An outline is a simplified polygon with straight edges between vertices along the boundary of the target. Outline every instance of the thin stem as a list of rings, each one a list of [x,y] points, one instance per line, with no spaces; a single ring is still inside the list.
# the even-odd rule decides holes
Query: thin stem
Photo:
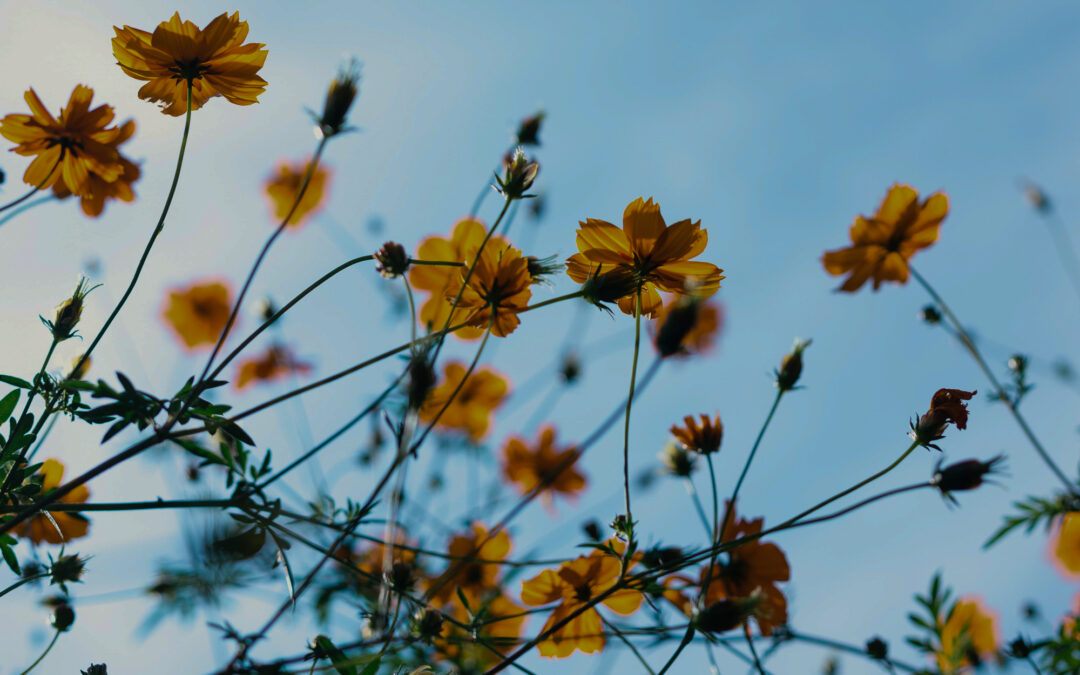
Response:
[[[710,478],[712,498],[712,504],[713,528],[709,535],[714,545],[720,536],[718,498],[718,492],[713,462],[712,457],[712,453],[706,453],[706,457]],[[714,553],[710,561],[710,570],[715,565],[716,559],[715,546],[713,546]]]
[[[1007,407],[1036,451],[1044,462],[1065,486],[1071,494],[1076,494],[1076,488],[1049,455],[985,361],[974,342],[954,313],[929,283],[919,274],[917,270],[909,265],[909,271],[947,316],[961,339],[961,343],[970,353],[989,380],[999,398]]]
[[[665,675],[670,668],[675,662],[686,646],[692,642],[695,632],[693,625],[688,627],[688,629],[683,638],[675,651],[659,672],[658,675]]]
[[[601,615],[601,622],[605,625],[626,645],[649,675],[656,675],[655,671],[652,669],[645,658],[629,639],[625,636],[619,628]]]
[[[865,658],[871,658],[864,648],[839,642],[826,638],[799,633],[793,631],[789,633],[788,639],[805,643],[817,645],[861,656]],[[914,673],[922,670],[917,667],[889,658],[881,660],[886,663],[905,672]]]
[[[707,536],[712,541],[714,534],[714,526],[710,525],[709,521],[697,492],[696,488],[693,483],[691,478],[688,476],[684,478],[684,483],[687,491],[691,497],[699,518],[701,521]]]
[[[743,628],[745,639],[750,651],[756,669],[759,675],[766,675],[766,674],[756,650],[750,631],[749,625],[744,623]]]
[[[0,218],[0,227],[20,214],[41,205],[57,199],[54,195],[49,195],[29,203],[25,204]]]
[[[41,663],[48,654],[58,639],[58,638],[62,631],[56,630],[54,635],[42,654],[26,669],[20,675],[28,675],[35,667]]]
[[[15,428],[20,428],[29,411],[40,381],[43,377],[52,356],[59,341],[56,337],[52,337],[47,353],[37,374],[33,379],[33,386],[28,393],[26,401]],[[6,494],[17,471],[11,470],[6,476],[0,488],[0,494]],[[18,467],[22,465],[30,448],[30,444],[26,444],[21,448],[18,459],[13,466]],[[37,424],[35,431],[39,430],[41,425],[48,416],[50,411],[47,406]]]
[[[635,338],[630,381],[625,410],[624,427],[623,469],[626,518],[626,526],[630,534],[628,543],[632,541],[633,523],[631,508],[631,500],[629,470],[629,436],[632,404],[634,395],[637,373],[637,366],[640,349],[640,336],[642,292],[640,286],[636,292],[634,313],[635,321]],[[630,551],[629,544],[625,550]]]
[[[89,346],[72,369],[72,372],[78,372],[92,353],[111,325],[134,290],[150,252],[157,238],[163,230],[166,217],[170,209],[177,187],[185,154],[190,128],[192,108],[192,85],[189,80],[187,90],[187,107],[183,135],[172,182],[164,205],[156,225],[141,256],[131,280],[120,300],[99,331]]]
[[[1080,298],[1080,262],[1068,236],[1066,226],[1053,210],[1043,219],[1054,240],[1054,247],[1058,254],[1060,261],[1068,276],[1077,297]]]
[[[61,152],[53,166],[43,180],[24,195],[0,207],[0,213],[17,206],[28,199],[42,189],[49,181],[60,165],[66,153],[66,148],[61,148]]]
[[[35,575],[27,576],[21,578],[17,581],[0,591],[0,597],[5,595],[28,583],[38,580],[50,577],[52,573],[48,572],[43,572]]]

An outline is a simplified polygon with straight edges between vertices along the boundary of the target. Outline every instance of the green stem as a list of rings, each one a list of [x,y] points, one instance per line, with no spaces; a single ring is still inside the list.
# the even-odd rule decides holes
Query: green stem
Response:
[[[57,641],[61,631],[57,630],[42,654],[26,669],[20,675],[28,675],[38,665],[43,661]]]
[[[697,513],[706,532],[706,535],[711,541],[714,535],[714,526],[710,525],[709,521],[697,492],[696,488],[693,483],[691,478],[688,476],[684,478],[687,491],[691,497]]]
[[[656,675],[655,671],[652,669],[645,658],[629,639],[625,636],[619,628],[601,615],[601,622],[605,625],[627,646],[645,670],[650,675]]]
[[[631,508],[631,500],[629,470],[629,438],[632,404],[634,395],[637,376],[636,372],[640,349],[640,338],[642,291],[640,286],[636,292],[634,313],[635,321],[635,338],[630,381],[625,410],[624,430],[623,468],[626,520],[626,525],[629,533],[626,551],[630,551],[633,538],[633,522]]]
[[[47,353],[37,374],[33,379],[33,385],[28,394],[22,411],[15,426],[16,429],[21,428],[23,422],[30,410],[31,404],[35,397],[39,384],[42,379],[59,340],[54,337],[51,341]],[[0,488],[0,494],[7,494],[11,481],[17,472],[13,469],[22,465],[30,448],[30,444],[24,444],[20,451],[18,459],[6,476]],[[36,426],[34,433],[40,430],[40,427],[48,417],[50,412],[47,406]]]
[[[692,623],[688,628],[683,638],[675,651],[659,672],[658,675],[665,675],[670,668],[675,662],[687,645],[692,641],[695,634],[695,630]]]
[[[24,212],[32,209],[38,206],[58,199],[53,195],[49,195],[35,201],[25,204],[9,213],[2,218],[0,218],[0,227],[12,219]]]
[[[0,591],[0,597],[5,595],[28,583],[41,579],[47,578],[51,576],[49,572],[43,572],[38,574],[20,578],[19,580]]]
[[[713,555],[710,561],[710,570],[716,564],[716,549],[715,545],[720,536],[719,521],[718,494],[716,479],[712,457],[712,453],[707,453],[706,458],[710,476],[712,496],[712,502],[713,528],[710,534],[710,538],[713,543]]]
[[[743,628],[744,636],[752,657],[754,665],[759,675],[766,675],[765,671],[756,650],[750,631],[749,625],[744,623]]]
[[[59,156],[47,175],[38,185],[34,187],[27,193],[11,202],[0,207],[0,213],[9,209],[17,206],[38,192],[49,182],[56,170],[60,165],[66,153],[66,149],[62,148]]]

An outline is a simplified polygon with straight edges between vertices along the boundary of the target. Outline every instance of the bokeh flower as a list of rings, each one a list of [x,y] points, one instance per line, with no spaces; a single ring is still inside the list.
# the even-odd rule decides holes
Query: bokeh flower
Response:
[[[592,219],[581,222],[577,234],[578,252],[567,260],[567,273],[576,283],[585,283],[593,273],[631,273],[636,283],[632,292],[618,299],[619,308],[626,314],[634,315],[637,291],[641,293],[641,314],[655,319],[664,307],[657,289],[682,295],[693,292],[704,298],[713,295],[724,277],[721,269],[710,263],[691,260],[704,252],[708,240],[707,231],[700,228],[700,221],[683,220],[668,226],[661,215],[659,205],[650,200],[639,198],[629,204],[624,211],[622,230],[607,221]]]
[[[295,374],[305,374],[311,371],[312,367],[309,363],[299,361],[291,349],[283,345],[276,344],[270,346],[261,354],[247,359],[240,362],[236,369],[237,373],[234,381],[235,387],[239,390],[257,382],[271,382]]]
[[[1067,579],[1080,579],[1080,512],[1066,512],[1057,522],[1050,540],[1050,548],[1051,558],[1057,570]]]
[[[500,562],[508,556],[512,547],[511,539],[504,529],[489,537],[487,526],[479,522],[473,522],[468,532],[453,536],[448,545],[449,562],[447,570],[435,583],[438,589],[432,597],[439,602],[446,602],[460,591],[471,603],[480,601],[499,590],[496,582],[500,573]]]
[[[949,200],[943,192],[937,192],[920,202],[917,191],[909,185],[894,184],[873,217],[857,216],[850,230],[852,246],[827,252],[823,256],[822,261],[828,273],[835,276],[849,275],[838,291],[855,292],[868,280],[872,278],[875,292],[885,280],[905,284],[909,274],[908,261],[917,251],[929,247],[937,240],[941,223],[948,214]]]
[[[50,513],[52,521],[45,515],[40,513],[32,517],[19,531],[21,535],[28,538],[35,544],[46,542],[52,544],[61,544],[74,539],[86,536],[89,528],[89,521],[79,513],[56,511]],[[47,493],[61,485],[65,467],[63,463],[56,459],[46,459],[38,471],[43,476],[42,493]],[[90,498],[90,492],[86,484],[77,487],[59,500],[60,503],[71,504],[85,503]]]
[[[683,426],[674,425],[669,429],[673,436],[687,449],[703,454],[708,454],[716,452],[720,449],[723,437],[723,425],[718,414],[711,418],[704,414],[699,414],[700,423],[690,415],[684,417]]]
[[[304,177],[310,165],[310,159],[296,162],[281,161],[273,172],[266,180],[264,187],[272,205],[274,219],[280,222],[287,216],[295,203]],[[330,171],[320,164],[313,171],[303,196],[292,213],[287,224],[290,228],[297,228],[322,208],[330,177]]]
[[[170,291],[163,314],[166,322],[187,349],[194,349],[204,345],[214,345],[219,337],[227,322],[232,308],[232,293],[224,281],[207,281]]]
[[[1000,645],[997,616],[982,603],[981,599],[976,596],[963,596],[957,600],[950,614],[946,617],[940,633],[941,641],[941,651],[937,656],[938,666],[944,675],[950,675],[961,672],[968,666],[974,666],[995,655]]]
[[[505,595],[499,594],[475,607],[471,607],[471,612],[455,596],[447,614],[458,623],[446,622],[442,637],[435,640],[435,644],[440,653],[457,666],[459,673],[481,673],[500,659],[498,654],[505,654],[518,644],[527,617],[522,607],[508,599]],[[461,626],[476,626],[468,631]]]
[[[257,102],[268,83],[257,74],[263,65],[268,52],[261,43],[244,43],[249,29],[248,22],[239,20],[238,12],[220,14],[203,29],[188,21],[182,21],[178,13],[157,26],[152,33],[128,26],[114,28],[115,36],[112,40],[113,53],[124,72],[135,79],[147,81],[139,91],[139,98],[160,104],[164,113],[175,116],[184,115],[187,109],[188,83],[191,87],[191,110],[198,110],[208,99],[220,95],[236,105],[250,105]]]
[[[430,393],[418,413],[421,420],[428,423],[432,422],[449,399],[449,404],[439,418],[436,427],[446,430],[464,431],[472,442],[478,442],[485,437],[490,426],[494,411],[504,400],[509,390],[509,382],[505,377],[488,367],[478,368],[469,376],[455,396],[455,391],[467,372],[466,364],[458,361],[450,361],[444,365],[442,382]]]
[[[559,602],[541,630],[545,632],[588,603],[592,598],[609,590],[620,578],[620,559],[604,551],[595,550],[588,555],[563,563],[555,570],[548,569],[523,584],[521,597],[524,604],[531,606],[541,606]],[[594,606],[587,609],[538,644],[540,656],[555,658],[566,658],[576,650],[586,653],[600,652],[605,646],[604,627],[598,610]],[[607,596],[600,603],[620,614],[629,616],[639,608],[644,596],[636,589],[622,588]]]
[[[556,431],[553,425],[546,425],[541,430],[535,445],[531,446],[523,437],[515,435],[508,438],[503,448],[502,474],[507,480],[515,484],[523,496],[541,486],[541,493],[550,507],[556,495],[574,497],[586,487],[586,479],[575,464],[576,447],[558,448],[555,443]]]
[[[682,336],[680,348],[671,355],[681,358],[709,353],[713,348],[717,338],[723,328],[724,316],[721,304],[713,300],[705,300],[696,303],[692,324]],[[655,343],[664,330],[664,326],[684,298],[674,297],[666,303],[656,319],[651,323],[649,329]]]
[[[446,301],[451,304],[461,291],[458,307],[464,310],[463,320],[473,326],[484,329],[490,325],[492,334],[498,337],[505,337],[514,331],[521,321],[516,314],[526,308],[531,295],[532,278],[528,268],[528,263],[519,250],[507,245],[501,248],[489,242],[482,250],[470,249],[466,251],[466,261],[476,260],[472,274],[468,275],[467,267],[453,268],[458,273],[451,278],[445,292]]]

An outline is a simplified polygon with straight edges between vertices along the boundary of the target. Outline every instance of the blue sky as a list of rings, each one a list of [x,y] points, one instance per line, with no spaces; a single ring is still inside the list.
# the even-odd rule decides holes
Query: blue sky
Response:
[[[793,626],[855,644],[879,633],[911,662],[901,643],[911,596],[939,569],[960,593],[978,592],[998,611],[1006,638],[1021,628],[1019,605],[1031,598],[1056,618],[1077,589],[1050,570],[1043,536],[1014,537],[987,554],[979,549],[1011,501],[1054,485],[1002,407],[988,402],[988,383],[946,335],[917,321],[926,296],[914,285],[840,296],[818,262],[822,251],[844,245],[853,215],[872,211],[893,181],[909,182],[924,193],[945,189],[952,203],[939,243],[913,261],[970,326],[1008,348],[987,347],[999,369],[1013,348],[1047,362],[1062,355],[1075,361],[1080,308],[1051,249],[1051,239],[1015,186],[1026,175],[1045,185],[1071,230],[1080,207],[1072,187],[1078,176],[1079,8],[1069,3],[696,3],[676,7],[646,3],[240,3],[234,7],[191,1],[182,14],[200,25],[235,7],[271,53],[262,74],[270,83],[259,105],[241,109],[216,98],[196,114],[178,197],[143,281],[100,351],[98,377],[122,366],[153,391],[171,392],[203,361],[180,352],[159,319],[165,289],[212,274],[239,283],[272,225],[260,185],[277,159],[304,157],[315,144],[303,107],[317,107],[337,63],[353,54],[363,62],[364,80],[352,119],[363,130],[332,143],[325,161],[335,172],[325,215],[275,245],[252,293],[286,299],[328,268],[393,238],[412,248],[425,234],[447,233],[483,185],[520,117],[545,108],[540,186],[548,196],[548,214],[538,226],[519,219],[510,235],[537,255],[570,255],[577,221],[591,216],[617,222],[631,199],[653,195],[669,220],[700,218],[711,239],[705,258],[723,268],[727,327],[719,349],[705,360],[666,367],[636,405],[631,453],[634,470],[652,466],[671,425],[686,414],[719,411],[727,426],[719,477],[729,490],[774,395],[769,374],[796,337],[812,337],[802,389],[784,400],[744,488],[740,510],[774,523],[884,467],[907,446],[907,421],[940,386],[979,390],[968,431],[950,433],[943,445],[948,460],[1009,454],[1005,485],[963,496],[961,509],[948,509],[930,492],[898,497],[836,522],[777,536],[794,570],[788,589]],[[80,81],[140,125],[128,152],[144,164],[135,205],[111,204],[103,220],[85,220],[74,204],[48,204],[0,229],[0,278],[4,284],[0,371],[27,376],[47,345],[36,318],[68,293],[88,257],[101,260],[105,287],[92,294],[84,324],[98,327],[122,288],[156,218],[170,178],[183,120],[166,117],[135,96],[139,86],[116,67],[109,46],[112,24],[152,28],[176,9],[156,2],[0,3],[0,113],[24,111],[23,90],[31,85],[54,110]],[[180,555],[176,513],[98,515],[77,550],[93,556],[75,628],[48,659],[46,672],[72,672],[96,660],[122,673],[168,657],[179,672],[206,672],[225,654],[204,623],[166,622],[147,638],[134,631],[153,606],[136,595],[102,596],[147,585],[158,562]],[[290,314],[283,332],[325,375],[400,341],[408,329],[388,308],[374,270],[359,267],[334,280]],[[631,320],[594,314],[581,340],[606,345],[585,364],[585,380],[561,397],[552,414],[563,438],[583,438],[623,394],[632,348]],[[572,555],[582,519],[608,520],[619,509],[621,489],[605,477],[619,468],[619,434],[611,434],[585,457],[593,488],[574,508],[561,506],[555,519],[540,508],[514,525],[519,553],[543,542],[554,555]],[[568,305],[524,316],[521,328],[493,352],[493,365],[524,384],[581,314]],[[1040,370],[1024,411],[1058,463],[1075,472],[1077,394]],[[183,464],[171,450],[130,463],[91,485],[96,501],[192,495],[176,476]],[[702,538],[681,485],[663,483],[634,502],[646,541],[690,545]],[[376,369],[303,398],[314,436],[320,439],[382,388],[391,369]],[[29,638],[4,669],[32,660],[48,636],[35,591],[18,593],[0,623]],[[367,425],[323,456],[338,498],[364,496],[374,477],[351,463]],[[78,426],[60,425],[51,445],[75,472],[114,452]],[[226,616],[243,630],[257,627],[285,593],[276,580],[231,600]],[[250,430],[283,460],[300,453],[288,408],[255,419]],[[279,626],[260,654],[295,653],[319,630],[303,619]],[[772,660],[776,673],[803,672],[827,655],[817,648],[790,646]],[[937,457],[918,450],[883,486],[926,479]],[[18,194],[22,160],[4,152],[5,198]],[[496,441],[525,424],[532,410],[526,404],[498,421]],[[438,509],[455,514],[469,500],[463,492],[439,496]],[[355,634],[357,617],[345,611],[330,629],[334,636]],[[599,657],[578,657],[566,663],[573,672],[594,672]],[[286,385],[236,397],[241,407],[259,402]],[[868,664],[845,657],[845,673],[870,672]],[[382,239],[365,228],[375,215],[386,224]],[[566,278],[536,300],[574,289]],[[297,475],[293,487],[310,494],[309,476]],[[703,660],[696,650],[687,656],[687,673]],[[240,330],[256,325],[249,307]],[[667,646],[649,655],[662,664]]]

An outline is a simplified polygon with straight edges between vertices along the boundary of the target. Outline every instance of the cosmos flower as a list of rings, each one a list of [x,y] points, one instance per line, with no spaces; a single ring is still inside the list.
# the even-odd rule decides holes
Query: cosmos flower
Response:
[[[452,559],[448,561],[447,572],[434,583],[439,587],[433,597],[437,602],[446,602],[456,596],[459,590],[472,602],[478,603],[486,597],[498,592],[497,580],[500,573],[500,566],[498,562],[509,556],[512,546],[511,540],[506,530],[501,530],[495,535],[489,537],[487,528],[483,523],[473,522],[468,532],[453,536],[448,545],[448,553]],[[474,559],[493,562],[460,562],[464,559]]]
[[[490,426],[494,411],[504,400],[509,390],[508,379],[486,366],[473,371],[439,418],[437,429],[464,431],[472,442],[478,442],[485,437]],[[467,371],[466,365],[458,361],[451,361],[444,364],[443,380],[428,396],[419,410],[419,416],[422,421],[429,423],[434,420],[462,381]]]
[[[232,308],[232,295],[228,286],[222,281],[208,281],[170,291],[163,316],[167,323],[187,349],[194,349],[204,345],[214,345],[219,337],[227,322]]]
[[[29,520],[20,530],[21,536],[27,537],[35,544],[46,542],[52,544],[61,544],[76,538],[84,537],[88,534],[89,521],[79,513],[55,511],[50,513],[55,525],[50,521],[48,516],[39,513]],[[65,465],[57,459],[46,459],[39,470],[43,478],[42,487],[42,494],[61,486]],[[81,484],[58,501],[68,504],[84,503],[89,499],[90,493],[87,486]]]
[[[669,429],[673,436],[686,448],[702,454],[716,453],[720,448],[723,436],[723,425],[718,414],[711,418],[704,414],[699,414],[700,423],[691,416],[685,416],[683,426],[674,425]]]
[[[655,319],[662,311],[662,301],[657,289],[681,295],[693,292],[703,298],[713,295],[724,277],[721,269],[710,263],[691,260],[704,252],[708,240],[707,231],[700,228],[700,221],[683,220],[668,226],[661,215],[659,206],[652,201],[639,198],[629,204],[624,211],[622,230],[607,221],[592,219],[581,222],[577,234],[578,252],[567,260],[567,273],[576,283],[584,283],[595,273],[631,274],[636,283],[632,291],[617,300],[620,308],[625,314],[634,315],[637,291],[641,293],[641,314]]]
[[[705,300],[697,303],[693,318],[693,323],[682,337],[680,349],[672,355],[683,358],[695,355],[706,354],[712,350],[723,326],[724,316],[722,307],[717,301]],[[672,310],[679,306],[681,298],[675,297],[667,302],[656,320],[651,323],[649,329],[655,343],[665,324],[673,314]],[[680,316],[676,311],[675,316]]]
[[[503,448],[502,474],[507,480],[515,484],[522,494],[530,493],[539,486],[543,486],[541,492],[548,505],[552,504],[554,495],[573,497],[585,489],[586,480],[575,464],[576,447],[557,448],[555,444],[556,430],[552,425],[546,425],[541,430],[535,446],[530,447],[524,438],[515,435],[508,438]]]
[[[119,152],[119,146],[129,140],[135,131],[135,122],[129,119],[120,128],[120,132],[115,139],[107,143],[117,151],[117,157],[123,169],[123,173],[111,182],[92,169],[88,172],[88,178],[83,192],[80,196],[80,205],[84,214],[90,217],[99,217],[103,212],[107,200],[118,200],[131,203],[136,199],[132,184],[141,177],[141,171],[138,165]],[[52,185],[55,196],[59,199],[65,199],[73,194],[63,182],[57,182]]]
[[[499,594],[475,607],[471,607],[471,613],[455,596],[447,614],[459,623],[447,622],[442,637],[435,641],[436,648],[463,673],[475,673],[482,672],[499,660],[498,655],[480,643],[485,643],[499,653],[505,654],[518,644],[527,617],[524,608],[509,600],[505,595]],[[476,621],[475,635],[457,624],[469,625]]]
[[[996,614],[987,608],[977,596],[963,596],[957,600],[952,610],[946,618],[941,629],[941,650],[937,657],[938,666],[945,675],[958,673],[967,666],[974,666],[984,660],[995,655],[1000,644]]]
[[[1066,579],[1080,579],[1080,512],[1067,512],[1059,519],[1050,541],[1051,559],[1058,570]]]
[[[937,192],[920,202],[917,191],[909,185],[894,184],[873,217],[857,216],[850,230],[851,247],[825,252],[822,261],[828,273],[835,276],[849,275],[838,290],[846,292],[855,292],[872,277],[874,290],[878,290],[882,282],[906,283],[909,273],[908,262],[917,251],[929,247],[937,240],[941,223],[948,214],[949,200],[943,192]]]
[[[271,175],[267,179],[264,185],[266,193],[272,203],[274,219],[280,222],[288,215],[296,200],[303,178],[310,165],[310,160],[295,162],[281,161]],[[293,212],[287,224],[292,228],[298,228],[312,215],[322,208],[331,172],[320,164],[313,172],[303,196]]]
[[[311,371],[312,365],[297,360],[292,350],[284,346],[275,344],[271,346],[261,354],[242,361],[238,365],[234,384],[239,391],[256,382],[271,382],[285,377],[292,374],[305,374]]]
[[[238,13],[218,15],[202,30],[190,21],[182,21],[178,13],[157,26],[152,33],[128,26],[114,28],[115,36],[112,40],[113,53],[124,72],[133,78],[148,82],[139,89],[139,98],[160,104],[165,115],[183,116],[187,110],[188,82],[191,86],[191,110],[198,110],[208,99],[220,95],[236,105],[250,105],[256,102],[268,83],[257,75],[264,63],[268,52],[261,43],[243,43],[249,31],[248,22],[239,20]]]
[[[965,430],[969,414],[965,401],[971,400],[977,391],[968,392],[963,390],[942,388],[933,395],[929,411],[918,418],[918,422],[910,423],[911,431],[909,435],[917,442],[925,447],[941,450],[934,442],[943,438],[948,424],[953,423],[960,430]]]
[[[467,268],[452,268],[458,273],[451,278],[445,292],[446,301],[451,304],[462,290],[458,307],[464,311],[463,320],[476,327],[486,329],[490,324],[492,334],[498,337],[505,337],[514,331],[521,321],[516,314],[526,307],[531,296],[532,277],[528,269],[528,263],[519,250],[507,245],[501,249],[489,242],[482,250],[470,249],[466,252],[465,261],[477,260],[472,274],[468,275]]]

